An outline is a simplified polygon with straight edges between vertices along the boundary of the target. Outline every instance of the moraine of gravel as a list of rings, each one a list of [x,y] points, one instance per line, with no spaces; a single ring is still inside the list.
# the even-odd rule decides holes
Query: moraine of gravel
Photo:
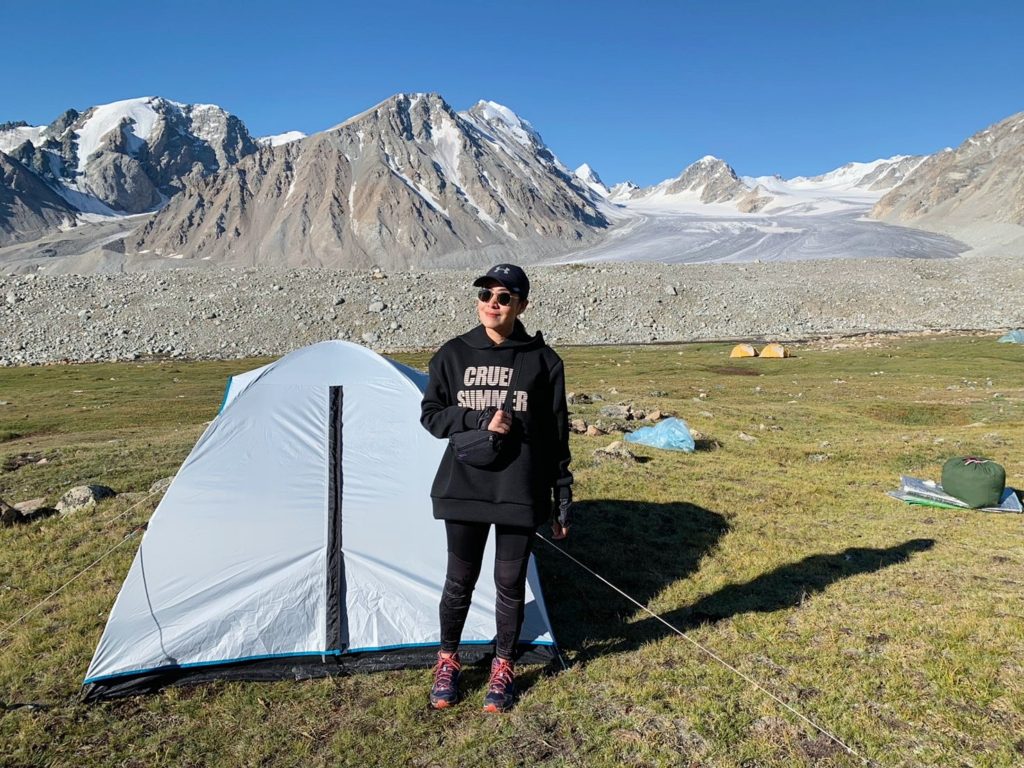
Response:
[[[153,356],[198,359],[278,355],[323,339],[346,339],[381,351],[432,348],[475,324],[473,279],[479,270],[442,271],[182,270],[86,276],[0,276],[0,365],[135,359]],[[644,263],[613,263],[530,268],[534,291],[525,321],[529,330],[541,329],[548,341],[558,344],[637,343],[737,339],[787,340],[854,333],[959,329],[994,330],[1024,326],[1024,262],[1011,257],[966,257],[948,260],[907,259],[679,265]]]

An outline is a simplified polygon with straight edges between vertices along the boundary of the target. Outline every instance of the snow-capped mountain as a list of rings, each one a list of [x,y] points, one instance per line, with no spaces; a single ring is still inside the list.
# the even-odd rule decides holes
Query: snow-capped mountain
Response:
[[[183,187],[185,176],[210,174],[257,150],[243,123],[215,105],[183,104],[156,97],[145,97],[96,106],[81,113],[69,109],[48,126],[29,126],[23,123],[0,126],[0,150],[20,162],[77,211],[107,215],[132,214],[155,209]]]
[[[602,197],[610,197],[611,191],[603,182],[595,170],[592,169],[590,165],[584,163],[573,172],[574,176],[588,188]]]
[[[284,133],[256,138],[256,142],[261,145],[275,147],[279,146],[306,138],[307,134],[299,131],[289,131]]]
[[[611,201],[630,207],[634,205],[676,208],[681,210],[718,204],[727,204],[732,211],[752,212],[760,209],[768,200],[756,186],[748,186],[724,160],[708,155],[687,166],[678,176],[650,187],[640,188],[630,182],[614,186],[608,196]]]
[[[708,215],[730,215],[734,213],[768,213],[789,209],[799,209],[808,213],[852,206],[863,208],[872,204],[886,191],[902,181],[924,158],[916,156],[898,156],[866,163],[849,163],[835,170],[818,176],[784,179],[780,176],[741,177],[723,160],[710,155],[701,158],[685,168],[680,175],[649,187],[641,188],[629,181],[614,185],[605,196],[609,201],[628,208],[676,210],[682,212],[702,212]]]
[[[636,259],[715,261],[893,255],[915,256],[954,255],[968,246],[947,237],[863,220],[868,211],[883,219],[990,243],[993,226],[1024,247],[1024,112],[972,136],[961,147],[928,157],[904,156],[847,164],[819,176],[739,176],[725,160],[705,155],[675,177],[643,189],[628,181],[609,187],[587,163],[572,171],[562,164],[530,123],[500,104],[484,100],[458,113],[436,94],[399,94],[325,131],[308,136],[294,131],[253,141],[243,123],[215,105],[188,105],[150,96],[65,112],[46,127],[17,122],[0,124],[0,262],[18,269],[55,268],[49,241],[59,239],[61,258],[83,256],[80,269],[155,267],[170,259],[273,266],[467,266],[500,259]],[[125,216],[147,212],[139,224]]]
[[[484,101],[458,114],[437,94],[399,94],[331,129],[279,147],[269,147],[209,178],[195,179],[125,245],[128,253],[155,253],[227,263],[299,266],[324,266],[467,264],[514,255],[528,259],[573,248],[595,239],[608,223],[576,180],[544,144],[538,132],[508,108]]]
[[[627,180],[616,184],[609,188],[608,198],[613,201],[630,199],[633,193],[642,189],[632,181]]]

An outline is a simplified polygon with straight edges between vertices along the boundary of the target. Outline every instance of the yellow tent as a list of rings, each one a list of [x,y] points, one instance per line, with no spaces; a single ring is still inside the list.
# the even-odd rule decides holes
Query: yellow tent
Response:
[[[756,350],[752,345],[744,343],[735,345],[730,354],[730,358],[735,358],[756,357],[758,354]]]
[[[776,343],[770,343],[763,348],[760,353],[760,357],[775,358],[785,358],[790,356],[789,352],[782,344]]]

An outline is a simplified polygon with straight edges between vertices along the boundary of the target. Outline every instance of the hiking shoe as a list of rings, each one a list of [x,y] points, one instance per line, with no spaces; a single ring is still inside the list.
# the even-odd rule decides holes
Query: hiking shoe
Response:
[[[457,653],[450,656],[446,656],[439,652],[437,662],[433,670],[434,676],[433,685],[429,695],[429,703],[431,708],[437,710],[444,709],[457,703],[460,697],[458,684],[461,670],[461,664]]]
[[[487,712],[504,712],[510,709],[515,699],[514,664],[510,661],[496,657],[492,661],[488,691],[485,696],[483,710]]]

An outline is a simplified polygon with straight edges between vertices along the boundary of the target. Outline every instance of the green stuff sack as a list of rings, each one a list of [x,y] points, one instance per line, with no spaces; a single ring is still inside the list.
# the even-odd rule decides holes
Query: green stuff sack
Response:
[[[947,460],[942,469],[941,486],[946,493],[963,501],[973,508],[991,507],[998,506],[1005,490],[1005,470],[1000,464],[988,459],[976,457],[956,457]]]

